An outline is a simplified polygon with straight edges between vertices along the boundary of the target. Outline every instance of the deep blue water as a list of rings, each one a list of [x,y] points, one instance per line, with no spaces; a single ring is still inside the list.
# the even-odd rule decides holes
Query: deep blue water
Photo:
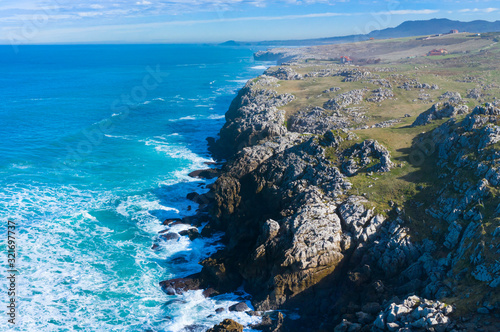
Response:
[[[215,308],[235,304],[236,295],[204,300],[200,292],[191,292],[182,296],[168,296],[159,289],[159,281],[174,277],[181,277],[200,270],[198,262],[220,246],[215,239],[189,241],[185,236],[177,241],[159,241],[160,250],[151,250],[159,231],[166,229],[160,224],[166,217],[180,217],[192,214],[197,207],[184,196],[194,190],[203,192],[206,183],[186,176],[190,171],[207,167],[204,163],[211,161],[205,138],[216,134],[224,122],[224,114],[239,88],[249,79],[263,73],[265,63],[254,63],[251,49],[193,45],[87,45],[83,46],[23,46],[16,55],[11,47],[0,45],[0,235],[5,238],[7,217],[17,222],[18,311],[15,331],[179,331],[192,324],[200,331],[234,314],[215,314]],[[6,279],[2,278],[1,306],[7,302]],[[3,312],[0,316],[0,330],[11,329]],[[246,314],[238,314],[239,321],[252,321]],[[4,252],[6,241],[1,238],[1,248]],[[184,226],[176,226],[171,230],[180,231]],[[6,256],[2,257],[4,271]]]

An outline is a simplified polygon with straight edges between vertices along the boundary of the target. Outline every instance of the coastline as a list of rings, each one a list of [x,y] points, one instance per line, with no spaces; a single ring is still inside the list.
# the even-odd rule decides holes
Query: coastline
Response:
[[[209,237],[216,232],[223,232],[224,248],[203,261],[201,272],[190,276],[161,282],[164,291],[178,294],[190,290],[203,289],[204,296],[211,297],[244,288],[250,295],[255,312],[242,303],[240,308],[249,315],[262,316],[262,323],[250,327],[267,331],[340,330],[383,330],[404,325],[420,329],[432,326],[447,331],[458,327],[454,317],[455,307],[440,301],[449,294],[445,272],[436,277],[436,271],[443,270],[443,262],[432,257],[437,245],[431,240],[417,240],[413,237],[411,221],[400,206],[394,204],[382,213],[368,206],[369,200],[361,194],[353,195],[351,177],[358,172],[348,164],[337,165],[332,163],[331,150],[347,155],[367,154],[374,160],[367,172],[379,174],[390,173],[392,169],[404,167],[404,163],[396,163],[387,148],[373,139],[361,139],[350,130],[360,127],[358,117],[333,119],[332,127],[323,127],[323,121],[314,112],[291,124],[283,108],[297,98],[279,87],[283,83],[326,77],[345,77],[345,82],[361,80],[392,71],[383,67],[372,67],[370,72],[353,66],[331,65],[327,68],[302,74],[305,64],[287,63],[269,69],[262,75],[248,81],[232,102],[225,116],[226,121],[217,138],[208,138],[209,148],[215,159],[223,162],[219,171],[206,173],[219,175],[206,194],[191,194],[190,199],[199,204],[197,214],[181,221],[196,225],[207,223],[200,235]],[[450,253],[460,258],[459,253],[467,244],[462,241],[456,250]],[[476,108],[469,116],[473,117],[480,112],[495,112]],[[384,128],[388,125],[377,125],[360,128]]]

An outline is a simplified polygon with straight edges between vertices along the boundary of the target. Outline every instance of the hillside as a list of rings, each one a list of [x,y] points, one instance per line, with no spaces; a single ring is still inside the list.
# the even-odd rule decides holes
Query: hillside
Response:
[[[430,51],[434,49],[446,49],[448,52],[448,57],[458,56],[464,54],[475,54],[481,50],[485,51],[500,40],[500,33],[473,34],[469,33],[459,33],[439,36],[426,36],[381,40],[368,40],[359,42],[342,44],[305,47],[299,48],[274,48],[267,51],[260,51],[255,54],[255,58],[261,60],[273,60],[279,63],[291,61],[325,60],[331,63],[336,61],[338,63],[341,56],[348,56],[353,59],[354,64],[365,64],[379,62],[384,63],[389,63],[407,58],[423,57]]]

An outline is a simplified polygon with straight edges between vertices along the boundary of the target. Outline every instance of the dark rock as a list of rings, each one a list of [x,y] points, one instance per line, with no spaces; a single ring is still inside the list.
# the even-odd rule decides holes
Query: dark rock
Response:
[[[225,308],[219,307],[221,308],[216,308],[215,312],[218,314],[225,312],[226,310]]]
[[[485,307],[481,307],[477,309],[477,312],[480,314],[488,315],[491,312]]]
[[[371,303],[367,303],[362,307],[362,311],[373,315],[378,314],[381,310],[382,309],[379,303],[373,302],[369,302]]]
[[[160,238],[168,241],[180,239],[180,235],[178,233],[170,232],[169,233],[163,234],[160,235]]]
[[[199,278],[199,274],[184,278],[178,278],[159,282],[163,291],[170,295],[178,295],[190,290],[196,290],[200,288],[201,282]]]
[[[167,226],[173,223],[173,222],[177,222],[183,220],[179,218],[169,218],[171,219],[167,219],[163,222],[164,223],[162,224]]]
[[[212,179],[218,176],[218,175],[220,171],[219,170],[210,168],[211,169],[197,170],[190,173],[189,172],[189,176],[195,178],[208,179]]]
[[[187,235],[191,241],[192,241],[200,237],[201,236],[198,230],[199,229],[193,228],[189,228],[191,229],[180,231],[178,235],[185,236]]]
[[[208,288],[203,291],[203,296],[207,298],[209,297],[213,297],[214,296],[219,295],[219,294],[215,289],[211,288]]]
[[[207,203],[206,200],[203,200],[203,196],[195,192],[190,192],[192,193],[187,194],[186,198],[196,203],[201,204]]]
[[[235,304],[229,307],[229,311],[233,311],[240,312],[246,311],[250,309],[246,303],[245,302],[242,302]]]

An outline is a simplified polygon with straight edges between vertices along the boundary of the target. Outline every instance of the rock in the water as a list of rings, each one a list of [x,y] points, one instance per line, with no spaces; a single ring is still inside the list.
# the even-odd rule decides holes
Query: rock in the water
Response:
[[[207,332],[243,332],[243,325],[240,324],[230,319],[224,319],[222,322],[207,330]]]
[[[217,177],[219,173],[219,170],[211,168],[210,169],[198,170],[194,171],[190,173],[189,174],[190,177],[205,179],[211,179]]]
[[[169,232],[165,234],[161,234],[159,237],[162,239],[169,241],[176,240],[180,238],[180,235],[177,233],[173,232]]]
[[[198,230],[199,229],[193,228],[189,228],[191,229],[180,231],[178,235],[185,236],[187,235],[191,241],[192,241],[200,237],[201,236]]]
[[[183,278],[178,278],[159,282],[163,291],[167,293],[168,295],[172,295],[181,294],[189,290],[196,290],[200,288],[201,283],[202,282],[198,279],[199,275],[194,275],[189,277]]]
[[[245,302],[240,302],[238,303],[233,305],[228,308],[230,312],[231,311],[241,312],[249,310],[251,310]]]

